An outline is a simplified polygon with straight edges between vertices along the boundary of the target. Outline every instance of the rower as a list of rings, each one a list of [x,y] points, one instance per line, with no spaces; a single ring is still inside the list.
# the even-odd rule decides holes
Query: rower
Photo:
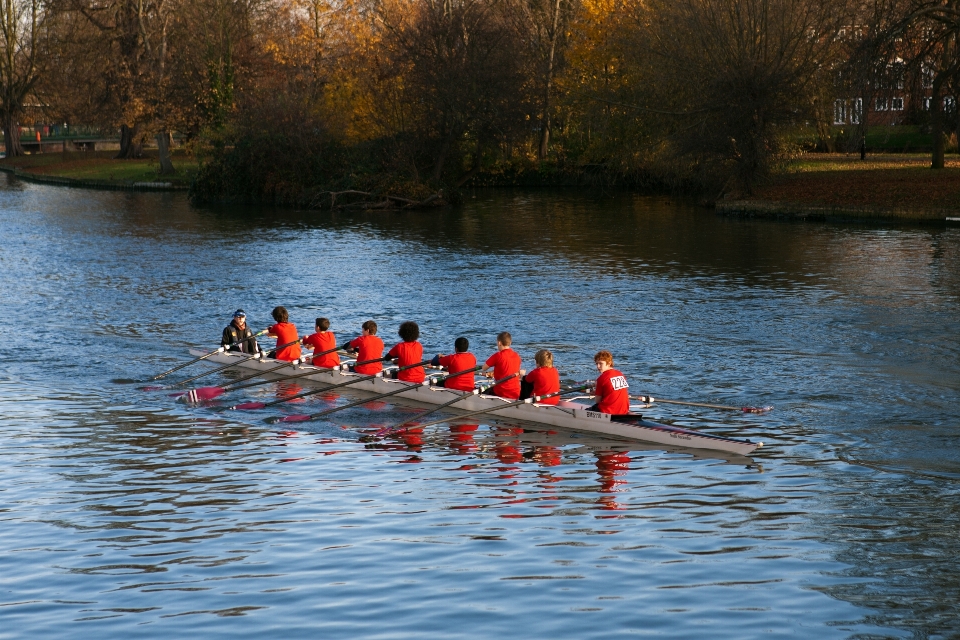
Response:
[[[293,342],[297,343],[272,352],[268,355],[278,360],[288,361],[292,361],[300,358],[301,352],[298,333],[294,324],[289,322],[289,315],[287,310],[282,306],[277,306],[273,310],[271,315],[277,323],[268,328],[268,336],[277,338],[277,346]]]
[[[451,373],[468,370],[476,367],[476,359],[474,355],[468,352],[469,342],[466,337],[459,337],[454,341],[455,353],[447,355],[437,354],[430,363],[435,367],[444,367]],[[468,392],[472,392],[475,384],[474,372],[464,374],[446,379],[444,383],[444,387]]]
[[[318,317],[315,322],[315,333],[302,339],[302,344],[314,347],[314,354],[317,354],[329,351],[337,346],[335,335],[332,331],[329,331],[330,323],[329,319],[322,317]],[[338,367],[340,362],[337,352],[331,352],[312,360],[312,364],[317,367],[332,369]]]
[[[630,412],[628,383],[624,375],[619,371],[613,368],[613,356],[609,351],[601,350],[594,357],[595,364],[600,375],[597,379],[594,389],[590,393],[596,397],[597,402],[586,410],[621,416]]]
[[[227,351],[235,351],[252,354],[259,352],[260,348],[252,331],[246,324],[246,315],[243,309],[238,309],[234,312],[232,321],[223,331],[221,341],[221,347],[227,347]]]
[[[418,340],[420,334],[418,323],[411,321],[406,321],[400,324],[398,334],[403,341],[394,346],[387,354],[387,358],[396,359],[396,363],[400,368],[423,361],[423,346]],[[392,373],[393,379],[414,383],[422,383],[425,378],[424,368],[420,366]]]
[[[560,381],[559,374],[553,364],[553,355],[549,350],[541,349],[535,355],[535,362],[539,366],[521,378],[521,391],[518,399],[524,399],[534,396],[542,396],[560,391]],[[559,395],[543,399],[542,404],[556,405],[559,401]]]
[[[522,361],[519,355],[511,349],[512,339],[510,332],[503,331],[497,335],[497,352],[488,358],[481,372],[486,377],[498,380],[520,372]],[[513,400],[518,399],[520,394],[520,381],[514,377],[509,380],[493,387],[492,393],[501,397]],[[488,371],[492,366],[493,372]]]
[[[360,362],[383,358],[384,342],[376,335],[378,328],[376,322],[368,320],[361,325],[362,335],[343,345],[343,348],[357,351],[356,361]],[[382,369],[382,362],[378,361],[360,365],[351,365],[348,370],[365,375],[373,375],[379,373]]]

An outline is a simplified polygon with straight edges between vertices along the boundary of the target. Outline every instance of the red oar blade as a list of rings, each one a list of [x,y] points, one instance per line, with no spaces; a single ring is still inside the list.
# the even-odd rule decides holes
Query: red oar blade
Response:
[[[243,403],[229,407],[229,409],[238,410],[255,410],[264,408],[266,406],[265,403],[259,402],[246,402],[248,403]]]
[[[768,406],[758,407],[743,407],[741,410],[746,413],[765,413],[773,410],[775,407],[769,405]]]
[[[275,423],[281,422],[285,423],[300,422],[310,421],[312,419],[310,415],[302,414],[296,414],[281,417],[270,420],[270,422]]]
[[[211,386],[213,387],[202,387],[190,390],[186,392],[177,395],[180,401],[190,403],[197,403],[214,399],[225,393],[226,390],[221,387]]]

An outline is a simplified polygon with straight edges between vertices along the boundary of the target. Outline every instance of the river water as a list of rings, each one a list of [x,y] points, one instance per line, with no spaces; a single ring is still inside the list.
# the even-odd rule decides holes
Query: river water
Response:
[[[462,208],[411,213],[337,214],[191,206],[183,195],[92,192],[26,184],[0,175],[0,262],[3,292],[0,389],[0,638],[23,637],[411,637],[607,638],[617,636],[699,637],[940,638],[960,636],[960,229],[931,226],[806,224],[726,219],[671,200],[615,194],[532,191],[476,191]],[[189,346],[215,347],[233,309],[243,306],[258,329],[280,303],[305,333],[316,316],[329,316],[339,337],[353,337],[370,317],[390,344],[402,319],[418,320],[427,352],[450,351],[454,337],[466,335],[479,357],[491,354],[496,332],[509,329],[528,369],[535,349],[550,347],[565,380],[590,378],[594,351],[610,348],[634,391],[672,399],[777,407],[765,416],[659,404],[646,412],[656,419],[766,443],[751,459],[678,450],[487,421],[442,426],[378,445],[360,441],[361,433],[413,415],[402,405],[370,404],[287,430],[263,423],[263,416],[187,405],[131,384],[186,360]],[[290,409],[302,413],[358,398],[345,392],[340,398],[314,397]],[[268,385],[226,398],[274,397],[291,386]],[[199,363],[169,378],[204,371]]]

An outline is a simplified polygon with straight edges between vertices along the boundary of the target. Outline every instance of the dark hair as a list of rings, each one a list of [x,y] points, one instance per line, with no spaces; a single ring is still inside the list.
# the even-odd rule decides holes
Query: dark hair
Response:
[[[406,342],[415,342],[419,337],[420,333],[418,323],[411,321],[406,321],[400,324],[398,335]]]
[[[273,309],[272,313],[272,317],[279,323],[284,323],[288,322],[289,316],[288,311],[282,306],[278,306]]]
[[[322,332],[328,330],[330,326],[330,322],[328,318],[320,317],[315,320],[315,326]]]
[[[469,340],[465,337],[458,337],[455,341],[454,345],[456,353],[462,353],[467,351],[469,347]]]
[[[497,335],[497,341],[501,344],[505,346],[510,346],[512,343],[512,335],[508,332],[504,331]]]
[[[370,335],[376,335],[377,331],[377,325],[375,321],[371,320],[367,320],[362,324],[362,328],[368,331]]]

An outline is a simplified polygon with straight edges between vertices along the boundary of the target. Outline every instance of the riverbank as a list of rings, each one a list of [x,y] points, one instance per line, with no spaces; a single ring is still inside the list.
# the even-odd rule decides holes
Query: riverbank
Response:
[[[12,173],[24,180],[44,183],[86,188],[120,190],[186,190],[196,174],[198,165],[194,158],[183,153],[175,153],[172,161],[178,173],[168,176],[158,175],[159,163],[156,152],[145,151],[143,159],[133,160],[114,160],[115,151],[98,151],[93,152],[76,152],[35,154],[0,160],[0,170]]]
[[[862,162],[858,155],[818,154],[805,154],[769,184],[759,188],[749,197],[716,202],[718,213],[737,216],[808,219],[892,219],[934,221],[960,215],[960,158],[948,158],[945,169],[935,171],[929,168],[930,154],[904,154],[874,155]]]

